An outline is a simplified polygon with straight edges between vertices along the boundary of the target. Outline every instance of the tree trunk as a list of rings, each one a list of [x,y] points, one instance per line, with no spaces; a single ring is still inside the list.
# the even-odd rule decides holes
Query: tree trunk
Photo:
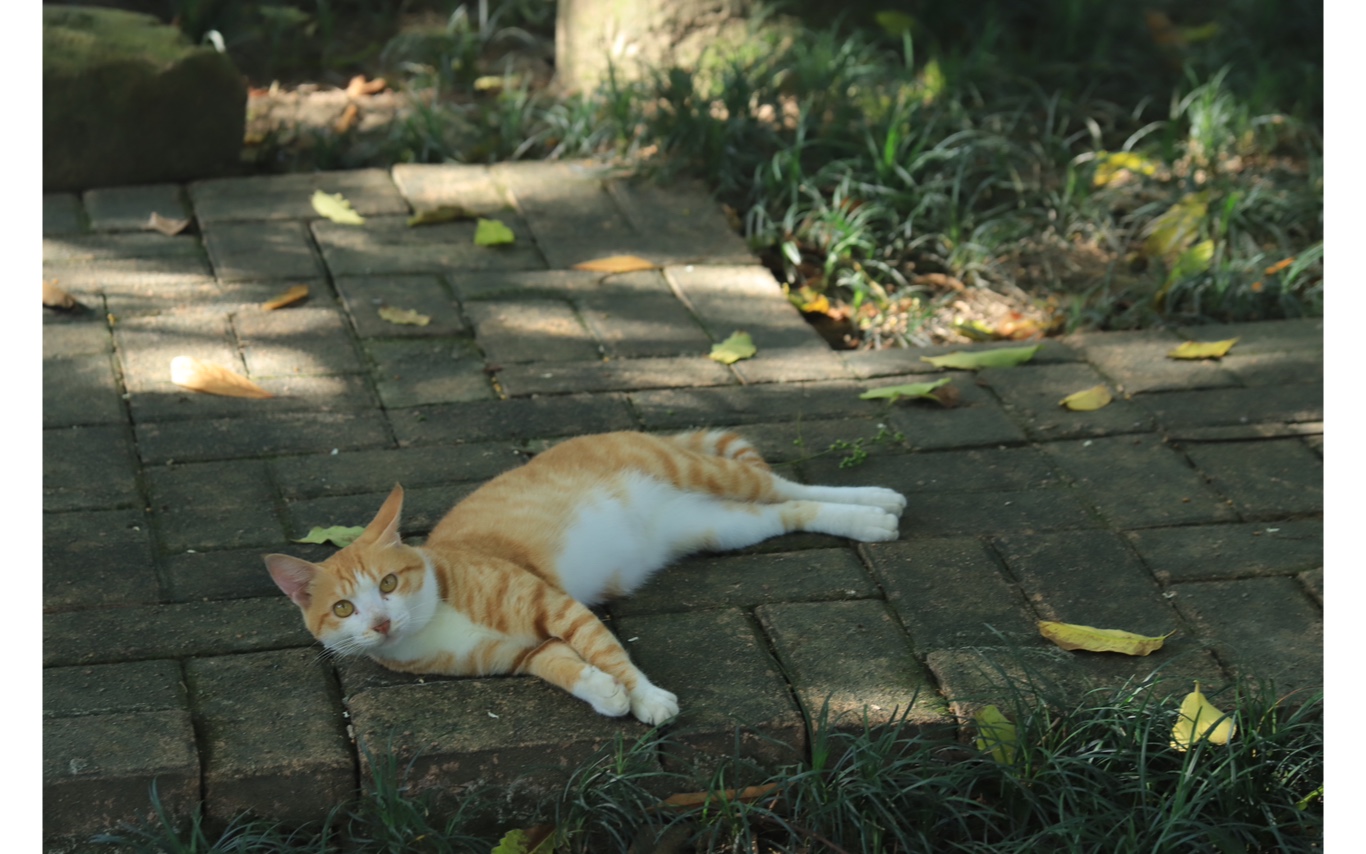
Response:
[[[559,0],[557,7],[556,48],[556,83],[564,92],[588,92],[608,79],[609,68],[614,69],[618,80],[637,80],[652,67],[671,65],[692,69],[705,48],[719,41],[743,40],[747,33],[747,18],[757,5],[756,0]]]

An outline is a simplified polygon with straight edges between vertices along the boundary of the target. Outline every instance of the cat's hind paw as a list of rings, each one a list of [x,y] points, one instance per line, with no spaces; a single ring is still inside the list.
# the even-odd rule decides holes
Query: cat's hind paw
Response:
[[[630,704],[633,715],[645,724],[653,726],[664,723],[678,715],[679,707],[676,695],[647,682],[642,682],[632,694]]]
[[[599,713],[606,716],[615,717],[621,716],[633,708],[633,702],[625,687],[608,674],[592,666],[585,666],[571,691],[573,695],[587,702]]]

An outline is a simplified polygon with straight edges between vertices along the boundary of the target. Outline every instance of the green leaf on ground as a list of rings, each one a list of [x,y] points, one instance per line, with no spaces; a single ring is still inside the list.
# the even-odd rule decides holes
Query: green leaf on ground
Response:
[[[864,400],[879,399],[888,399],[891,403],[902,397],[921,398],[928,398],[943,403],[942,397],[933,392],[951,381],[948,376],[936,381],[905,384],[876,388],[862,393],[859,397]]]
[[[330,527],[313,527],[305,537],[292,541],[298,543],[311,543],[320,544],[330,542],[339,547],[347,546],[363,533],[365,527],[359,526],[350,527],[344,526],[332,526]]]
[[[995,705],[987,705],[978,711],[974,716],[978,732],[975,742],[979,751],[990,754],[997,762],[1007,765],[1014,765],[1018,742],[1018,738],[1016,728]]]
[[[1034,345],[1026,347],[1006,348],[977,351],[961,351],[934,357],[922,356],[920,359],[941,368],[950,368],[968,370],[976,370],[993,367],[1009,367],[1027,362],[1032,359],[1042,345]]]
[[[340,194],[329,194],[316,189],[311,199],[312,208],[320,215],[336,223],[354,225],[360,225],[364,223],[364,218],[355,211],[349,202]]]
[[[1226,716],[1204,697],[1197,680],[1193,692],[1185,697],[1180,707],[1178,719],[1172,731],[1171,747],[1183,752],[1205,737],[1211,744],[1227,744],[1236,733],[1236,726],[1231,716]]]
[[[1112,395],[1107,386],[1103,384],[1099,384],[1090,388],[1070,394],[1059,401],[1060,405],[1070,410],[1077,411],[1092,411],[1097,410],[1111,403],[1113,399]]]
[[[493,246],[514,243],[515,236],[511,229],[497,219],[488,219],[478,218],[474,238],[474,244],[481,246]]]
[[[756,354],[757,350],[749,333],[742,331],[736,331],[724,341],[713,345],[710,354],[710,358],[723,364],[731,364],[738,361],[751,358]]]
[[[1188,341],[1181,344],[1166,354],[1168,358],[1186,360],[1223,358],[1239,339],[1235,338],[1212,342],[1204,342]]]

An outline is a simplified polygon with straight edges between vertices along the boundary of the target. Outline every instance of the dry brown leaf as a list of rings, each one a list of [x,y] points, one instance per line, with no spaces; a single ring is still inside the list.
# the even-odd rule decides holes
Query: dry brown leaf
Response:
[[[723,799],[727,801],[750,801],[757,800],[777,791],[779,787],[773,783],[746,787],[742,789],[727,789],[721,792],[694,792],[673,794],[658,804],[653,809],[686,809],[706,805],[715,800]]]
[[[610,273],[622,273],[636,271],[658,269],[658,265],[643,258],[631,255],[615,255],[583,262],[573,265],[573,269],[584,271]]]
[[[85,307],[70,294],[56,284],[56,279],[43,280],[43,306],[68,311]]]
[[[377,78],[367,82],[365,75],[356,75],[349,82],[345,91],[348,96],[353,97],[376,94],[387,88],[387,81],[383,78]]]
[[[185,230],[190,224],[192,220],[188,218],[184,219],[177,219],[165,217],[154,211],[150,215],[146,225],[147,229],[157,231],[167,236],[176,236]]]
[[[187,356],[177,356],[171,362],[171,381],[175,384],[199,392],[234,397],[262,399],[275,396],[248,379],[228,369]]]
[[[334,130],[337,134],[342,135],[346,134],[354,127],[358,120],[359,114],[359,109],[356,104],[352,103],[347,105],[342,114],[334,124]]]
[[[281,294],[266,302],[262,303],[260,307],[264,311],[273,311],[298,302],[306,298],[309,294],[309,287],[305,285],[294,285]]]

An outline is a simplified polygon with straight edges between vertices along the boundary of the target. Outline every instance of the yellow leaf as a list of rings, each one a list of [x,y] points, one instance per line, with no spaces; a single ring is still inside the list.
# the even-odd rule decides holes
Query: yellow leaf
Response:
[[[968,370],[976,370],[992,367],[1008,367],[1024,363],[1032,359],[1041,345],[1034,346],[974,351],[961,351],[934,357],[922,356],[921,360],[942,368],[954,368]]]
[[[364,218],[355,211],[349,202],[340,194],[328,194],[316,189],[311,199],[312,208],[320,215],[334,222],[342,224],[359,225],[364,223]]]
[[[430,209],[418,211],[408,218],[407,223],[409,227],[450,222],[475,218],[471,212],[459,205],[446,205]]]
[[[176,219],[165,217],[156,212],[152,212],[146,224],[146,228],[157,231],[167,236],[176,236],[190,225],[191,219]]]
[[[199,392],[224,396],[261,399],[275,396],[248,379],[228,369],[187,356],[176,356],[171,363],[171,381],[175,384]]]
[[[1074,411],[1093,411],[1101,408],[1112,402],[1113,398],[1111,393],[1106,385],[1101,384],[1069,395],[1059,401],[1060,405]]]
[[[1156,173],[1158,167],[1156,163],[1140,154],[1133,152],[1099,152],[1097,159],[1097,165],[1093,180],[1094,186],[1099,187],[1105,186],[1113,182],[1118,183],[1128,174],[1138,174],[1150,176]]]
[[[274,298],[261,304],[261,309],[265,311],[272,311],[298,302],[306,298],[309,294],[309,287],[305,285],[295,285]]]
[[[330,542],[339,547],[344,547],[350,544],[363,533],[365,527],[359,526],[350,527],[344,526],[319,527],[314,526],[304,538],[294,540],[292,542],[321,544]]]
[[[419,313],[412,309],[401,309],[389,306],[385,306],[378,309],[378,315],[387,322],[398,325],[408,325],[425,326],[430,323],[430,317]]]
[[[1183,752],[1203,738],[1214,744],[1227,744],[1236,733],[1236,727],[1231,716],[1226,716],[1205,698],[1197,680],[1194,690],[1183,699],[1176,724],[1173,728],[1171,746],[1175,749]]]
[[[995,705],[987,705],[978,711],[974,716],[978,732],[975,742],[979,751],[990,754],[999,764],[1014,765],[1018,744],[1018,738],[1016,728]]]
[[[514,233],[504,224],[498,220],[479,218],[477,222],[474,243],[480,246],[491,246],[514,243],[515,239]]]
[[[631,255],[615,255],[583,262],[573,265],[573,269],[584,271],[611,273],[622,273],[636,271],[658,269],[658,265],[645,259]]]
[[[1145,656],[1160,648],[1171,633],[1158,637],[1149,637],[1118,629],[1102,629],[1089,626],[1047,621],[1039,621],[1038,626],[1041,634],[1062,649],[1098,652],[1115,652],[1136,656]]]
[[[893,403],[901,397],[929,398],[943,403],[942,399],[933,392],[951,381],[946,377],[937,381],[906,384],[873,389],[863,393],[859,397],[864,400],[887,398]]]
[[[1198,359],[1215,359],[1223,357],[1239,339],[1234,338],[1213,342],[1204,342],[1188,341],[1181,344],[1166,354],[1168,358],[1189,360]]]
[[[710,354],[710,358],[723,364],[731,364],[735,362],[753,357],[757,351],[749,334],[743,331],[736,331],[724,341],[713,345]]]
[[[1194,243],[1199,233],[1200,226],[1208,212],[1208,190],[1192,194],[1188,194],[1149,224],[1143,246],[1149,256],[1160,258],[1172,266],[1184,251]]]

